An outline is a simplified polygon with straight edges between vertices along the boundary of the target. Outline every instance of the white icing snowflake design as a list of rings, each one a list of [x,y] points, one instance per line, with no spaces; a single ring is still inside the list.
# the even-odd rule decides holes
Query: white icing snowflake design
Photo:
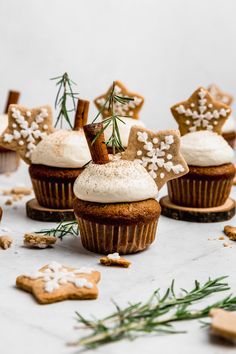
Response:
[[[83,267],[76,269],[72,271],[68,270],[59,263],[55,262],[51,262],[44,271],[38,271],[30,275],[25,276],[31,279],[38,279],[42,278],[45,283],[44,288],[45,292],[51,293],[55,290],[57,290],[60,286],[69,283],[73,283],[76,287],[80,288],[84,287],[89,289],[93,288],[93,283],[88,281],[87,279],[82,277],[78,277],[78,274],[91,274],[93,270],[91,268]]]
[[[30,125],[26,118],[31,116],[31,112],[29,111],[26,112],[26,117],[21,114],[20,110],[13,107],[12,110],[12,116],[15,120],[15,123],[12,124],[13,134],[6,133],[3,138],[4,142],[10,143],[14,140],[18,141],[18,145],[22,146],[26,144],[26,148],[27,152],[26,151],[25,157],[30,159],[33,151],[36,146],[36,140],[41,139],[47,134],[39,129],[39,125],[44,121],[44,119],[48,117],[48,112],[46,108],[41,108],[40,113],[36,116],[35,120]],[[48,125],[44,124],[42,129],[46,130],[48,129]]]
[[[137,152],[138,159],[135,159],[144,167],[145,167],[153,179],[156,179],[158,175],[157,176],[158,171],[161,179],[165,178],[167,172],[173,171],[174,174],[178,174],[184,172],[184,167],[180,164],[174,165],[172,161],[173,155],[167,152],[171,146],[174,142],[174,138],[173,135],[168,135],[164,137],[164,141],[159,141],[159,138],[154,138],[150,142],[147,132],[137,132],[137,137],[138,141],[143,143],[143,147],[146,153],[143,157],[143,151],[139,150]]]
[[[212,111],[213,106],[212,103],[208,103],[206,98],[207,92],[201,88],[198,93],[199,98],[197,108],[194,103],[190,104],[191,108],[187,108],[182,104],[175,108],[178,113],[186,116],[185,124],[190,126],[188,131],[193,132],[197,131],[197,128],[202,128],[211,131],[213,130],[213,125],[217,125],[218,123],[217,119],[221,117],[226,117],[230,110],[222,108],[219,110],[215,109]],[[192,117],[192,120],[188,119]]]
[[[114,102],[114,113],[119,116],[127,116],[132,118],[134,113],[133,111],[136,107],[140,105],[142,101],[142,99],[136,96],[132,97],[135,100],[127,102],[126,104],[122,104],[119,102]],[[113,92],[121,97],[130,97],[122,93],[122,89],[118,86],[116,85]],[[104,97],[102,97],[96,100],[97,104],[101,107],[105,104],[106,100],[106,98]],[[105,106],[105,107],[108,111],[109,107],[109,102],[107,102]]]

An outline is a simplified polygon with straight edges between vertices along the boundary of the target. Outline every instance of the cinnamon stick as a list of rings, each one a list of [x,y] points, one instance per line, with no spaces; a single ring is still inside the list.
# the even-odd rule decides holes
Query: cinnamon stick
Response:
[[[89,124],[84,126],[84,131],[88,144],[92,158],[93,162],[97,164],[105,164],[109,162],[109,158],[106,144],[105,143],[105,139],[103,131],[100,135],[98,135],[100,131],[104,128],[102,123],[95,123],[93,124]]]
[[[8,97],[7,102],[5,107],[5,111],[4,111],[6,115],[8,113],[8,109],[11,103],[12,104],[17,104],[20,96],[20,92],[16,91],[14,91],[10,90],[8,94]]]
[[[83,128],[87,123],[89,108],[90,101],[84,100],[79,99],[77,104],[77,108],[74,121],[74,130],[79,130]]]

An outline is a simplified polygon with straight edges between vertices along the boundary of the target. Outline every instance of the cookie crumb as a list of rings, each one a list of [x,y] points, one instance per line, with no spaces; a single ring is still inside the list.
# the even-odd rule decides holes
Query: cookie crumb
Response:
[[[112,254],[109,254],[106,256],[100,258],[100,263],[105,266],[117,266],[127,268],[131,265],[131,262],[124,258],[120,257],[119,253],[116,252]]]
[[[235,313],[221,309],[212,309],[209,314],[212,318],[211,329],[212,334],[214,334],[230,340],[236,340],[236,317]]]
[[[32,193],[32,188],[24,187],[14,187],[13,189],[12,187],[11,193],[17,195],[21,195],[21,197],[29,195]]]
[[[53,246],[56,243],[57,239],[55,236],[52,236],[39,233],[26,233],[24,236],[24,245],[27,247],[37,248],[41,248],[41,249]]]
[[[7,199],[9,200],[6,200],[5,205],[9,206],[13,204],[13,201],[11,199]]]
[[[231,247],[230,243],[226,242],[224,242],[223,245],[223,247]]]
[[[231,225],[226,225],[224,228],[224,232],[227,237],[229,237],[230,240],[235,241],[236,241],[236,227],[230,226]]]
[[[0,236],[0,247],[5,250],[11,247],[11,245],[13,241],[11,237],[7,235],[2,235],[4,236]]]
[[[224,240],[225,239],[223,235],[221,236],[220,237],[219,235],[218,240]]]

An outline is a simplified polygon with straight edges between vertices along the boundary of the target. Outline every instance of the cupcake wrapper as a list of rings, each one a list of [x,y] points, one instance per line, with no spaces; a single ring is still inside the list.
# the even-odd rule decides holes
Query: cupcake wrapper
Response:
[[[233,179],[217,180],[201,180],[187,179],[186,177],[172,180],[167,182],[169,198],[172,202],[178,205],[189,207],[204,208],[221,206],[225,203],[230,194],[231,188],[233,183]]]
[[[35,179],[31,178],[34,191],[37,200],[40,205],[47,208],[58,209],[73,209],[73,201],[74,197],[73,188],[73,183],[64,183],[60,181],[60,183],[40,180]]]
[[[87,220],[81,218],[77,216],[77,220],[79,225],[81,240],[84,247],[90,251],[97,253],[103,254],[107,254],[117,252],[121,254],[126,254],[135,253],[143,250],[149,246],[154,241],[157,227],[158,220],[156,219],[151,222],[147,224],[124,225],[124,226],[100,224]]]
[[[19,155],[16,152],[12,151],[1,151],[0,154],[0,173],[3,173],[12,172],[16,171],[19,165],[20,161]]]

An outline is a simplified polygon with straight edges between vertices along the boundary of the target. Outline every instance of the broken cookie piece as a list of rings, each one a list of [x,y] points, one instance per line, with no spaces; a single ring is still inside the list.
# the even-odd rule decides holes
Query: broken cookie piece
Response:
[[[106,256],[100,258],[100,262],[102,265],[109,266],[117,266],[127,268],[131,265],[131,262],[124,258],[120,257],[119,253],[116,252],[112,254],[109,254]]]
[[[224,227],[224,232],[226,235],[227,236],[228,236],[230,240],[236,241],[236,227],[235,227],[228,225]]]
[[[235,341],[236,339],[236,314],[232,312],[227,311],[220,309],[212,309],[209,314],[212,318],[211,329],[212,334],[214,334],[222,337],[227,339]]]
[[[45,248],[53,246],[56,243],[57,239],[55,236],[47,235],[40,233],[26,233],[24,236],[24,244],[26,247],[41,248]]]
[[[0,236],[0,247],[5,250],[11,247],[11,245],[13,241],[11,237],[6,235],[2,235],[4,236]]]

